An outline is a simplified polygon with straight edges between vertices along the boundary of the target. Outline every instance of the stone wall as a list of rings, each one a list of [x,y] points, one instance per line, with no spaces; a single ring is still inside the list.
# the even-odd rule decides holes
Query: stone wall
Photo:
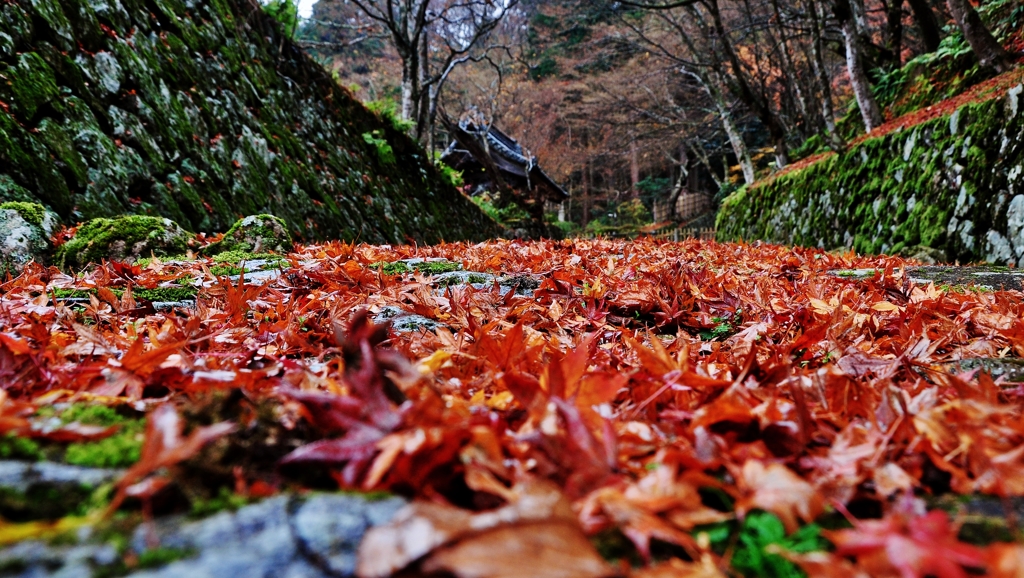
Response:
[[[967,105],[947,116],[866,141],[844,152],[757,186],[744,188],[725,199],[717,219],[718,240],[760,240],[830,249],[845,247],[864,253],[910,253],[921,246],[942,250],[949,260],[1020,264],[1024,256],[1024,86],[1018,84],[1003,97]]]
[[[393,242],[477,239],[498,233],[495,224],[437,174],[416,143],[366,110],[302,52],[280,34],[278,25],[249,0],[9,0],[0,3],[0,201],[36,200],[53,209],[66,223],[127,213],[150,214],[171,218],[194,232],[224,231],[240,216],[267,212],[283,218],[297,238]]]

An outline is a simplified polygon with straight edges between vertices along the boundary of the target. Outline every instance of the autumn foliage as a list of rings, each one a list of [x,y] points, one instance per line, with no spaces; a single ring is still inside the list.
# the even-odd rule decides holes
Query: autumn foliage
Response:
[[[237,460],[238,487],[295,488],[311,483],[293,472],[316,470],[346,489],[385,490],[422,499],[407,517],[431,525],[431,539],[404,555],[387,549],[403,543],[401,521],[363,545],[388,551],[391,566],[363,567],[363,575],[386,575],[411,563],[424,571],[462,572],[543,547],[547,569],[566,559],[566,575],[726,576],[732,550],[712,551],[704,529],[762,511],[778,517],[788,535],[823,517],[850,521],[823,533],[834,549],[810,553],[779,552],[813,576],[963,576],[968,568],[1007,577],[1022,573],[1020,547],[1006,544],[978,548],[958,541],[956,517],[924,505],[942,493],[1024,496],[1022,389],[980,374],[951,372],[942,364],[962,358],[1024,356],[1024,309],[1018,292],[944,289],[912,281],[899,257],[868,258],[776,246],[682,242],[577,240],[572,242],[453,244],[422,248],[333,244],[306,247],[291,255],[282,275],[263,286],[214,277],[204,263],[152,263],[144,268],[108,262],[78,277],[36,267],[2,286],[0,316],[0,432],[41,437],[34,411],[69,399],[147,410],[150,422],[141,461],[122,479],[110,508],[129,507],[131,496],[144,503],[169,485],[186,483],[188,460],[257,431],[269,419],[282,431],[273,463]],[[419,272],[390,275],[370,264],[412,257],[446,257],[473,271],[504,273],[526,292],[458,285],[441,287]],[[203,281],[195,307],[159,312],[129,289]],[[624,535],[637,553],[637,570],[605,563],[584,536]],[[370,321],[384,306],[395,306],[442,323],[437,329],[399,333]],[[179,416],[226,393],[242,399],[233,414],[190,424]],[[56,289],[97,289],[88,303],[74,307],[54,297]],[[828,273],[849,267],[876,271],[862,280]],[[66,435],[105,435],[91,430]]]

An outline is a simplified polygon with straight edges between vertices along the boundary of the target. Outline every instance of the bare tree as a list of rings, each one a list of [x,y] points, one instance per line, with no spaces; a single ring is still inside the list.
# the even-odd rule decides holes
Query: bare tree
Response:
[[[816,87],[820,93],[819,101],[826,134],[831,148],[838,151],[844,146],[843,140],[837,131],[835,120],[836,117],[832,98],[831,81],[824,59],[825,47],[823,27],[822,23],[823,19],[819,12],[820,6],[816,0],[805,0],[805,11],[808,16],[809,27],[811,32],[811,38],[809,44],[809,60],[811,64]]]
[[[869,133],[882,124],[884,120],[880,109],[873,95],[868,77],[865,68],[861,44],[861,40],[854,10],[850,0],[834,0],[833,9],[835,15],[840,24],[845,43],[847,67],[849,73],[851,85],[865,125],[865,130]]]
[[[517,4],[519,0],[349,0],[371,21],[386,31],[402,63],[401,96],[401,117],[414,123],[416,137],[430,147],[440,94],[448,78],[456,67],[467,62],[486,58],[486,53],[497,47],[486,45],[489,35]]]

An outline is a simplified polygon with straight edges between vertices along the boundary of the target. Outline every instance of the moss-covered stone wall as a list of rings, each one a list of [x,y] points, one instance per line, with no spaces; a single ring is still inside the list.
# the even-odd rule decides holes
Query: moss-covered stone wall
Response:
[[[895,253],[921,245],[942,250],[950,260],[1024,263],[1024,86],[1017,85],[1004,97],[964,106],[947,116],[865,142],[801,170],[785,174],[768,183],[742,189],[725,200],[717,219],[718,240],[755,240],[827,248],[849,247],[863,253]]]
[[[131,213],[165,216],[196,232],[224,231],[241,216],[268,212],[282,218],[298,238],[393,242],[477,239],[498,233],[493,222],[435,172],[416,143],[365,109],[302,52],[280,34],[277,25],[252,0],[0,0],[0,201],[40,201],[67,222]],[[391,155],[381,154],[381,140],[391,147]]]

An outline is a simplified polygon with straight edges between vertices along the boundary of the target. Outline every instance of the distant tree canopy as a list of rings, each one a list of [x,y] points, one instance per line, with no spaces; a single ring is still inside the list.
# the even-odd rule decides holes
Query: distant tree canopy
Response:
[[[1003,46],[1021,46],[1022,0],[990,0],[976,8],[967,0],[528,0],[495,4],[491,16],[475,15],[453,29],[454,16],[439,18],[456,4],[440,0],[320,0],[305,34],[333,34],[340,48],[317,51],[364,100],[393,99],[423,142],[444,138],[434,120],[440,109],[456,116],[470,110],[487,122],[494,121],[531,151],[553,178],[572,192],[567,214],[581,225],[635,197],[652,210],[656,203],[669,203],[682,191],[719,193],[812,154],[835,149],[882,124],[885,119],[931,103],[1012,66],[1012,57]],[[417,26],[415,17],[400,22],[380,9],[391,6],[397,14],[433,14]],[[925,70],[929,80],[914,85]]]

